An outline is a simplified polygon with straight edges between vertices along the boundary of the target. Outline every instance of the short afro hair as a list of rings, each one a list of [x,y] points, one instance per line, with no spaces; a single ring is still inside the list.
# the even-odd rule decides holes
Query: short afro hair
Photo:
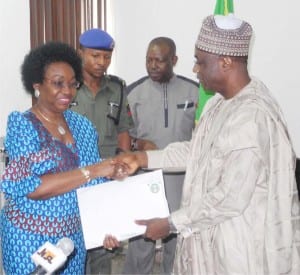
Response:
[[[60,42],[49,42],[31,50],[25,57],[21,69],[22,82],[26,91],[33,95],[34,95],[33,83],[42,83],[44,80],[44,76],[48,66],[53,63],[58,62],[64,62],[68,64],[73,68],[75,75],[76,81],[82,82],[82,68],[81,59],[74,48],[67,44]]]
[[[152,39],[149,44],[148,48],[153,47],[151,46],[157,45],[162,46],[160,45],[165,45],[169,48],[171,56],[177,55],[176,54],[176,46],[175,41],[168,37],[157,37],[153,39]]]

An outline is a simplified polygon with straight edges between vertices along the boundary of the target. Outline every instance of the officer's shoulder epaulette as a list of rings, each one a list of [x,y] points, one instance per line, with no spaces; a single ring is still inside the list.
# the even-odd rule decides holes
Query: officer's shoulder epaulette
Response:
[[[124,87],[126,86],[126,84],[125,80],[124,80],[121,78],[117,76],[113,75],[109,75],[111,74],[105,76],[108,78],[108,79],[121,85]]]
[[[194,85],[198,87],[199,87],[199,83],[198,83],[195,81],[191,79],[181,75],[177,75],[177,77]]]
[[[128,94],[136,87],[141,84],[148,79],[149,79],[149,76],[145,76],[143,77],[127,86],[127,90]]]

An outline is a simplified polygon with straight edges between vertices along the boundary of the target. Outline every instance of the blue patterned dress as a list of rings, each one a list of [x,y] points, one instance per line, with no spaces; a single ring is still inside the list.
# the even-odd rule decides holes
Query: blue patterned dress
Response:
[[[73,136],[74,144],[66,145],[53,137],[31,111],[21,112],[13,112],[8,116],[7,132],[5,145],[10,161],[3,174],[0,189],[5,194],[6,204],[1,212],[0,221],[0,232],[4,269],[7,274],[28,274],[34,270],[35,266],[31,259],[31,255],[42,245],[47,241],[55,244],[63,237],[69,237],[74,243],[74,252],[70,255],[66,264],[59,272],[63,274],[84,274],[84,266],[86,254],[83,237],[76,194],[76,190],[45,200],[32,200],[26,197],[42,183],[40,177],[45,174],[57,173],[92,164],[100,161],[97,144],[98,136],[96,130],[89,120],[82,116],[67,109],[64,115]],[[94,185],[105,181],[105,178],[97,178],[82,186]]]

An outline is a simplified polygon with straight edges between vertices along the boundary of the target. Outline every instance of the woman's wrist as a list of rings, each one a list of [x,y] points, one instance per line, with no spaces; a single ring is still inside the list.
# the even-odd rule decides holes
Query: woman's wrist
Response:
[[[80,171],[86,180],[86,181],[90,181],[91,179],[91,173],[89,169],[85,167],[81,167],[80,170]]]

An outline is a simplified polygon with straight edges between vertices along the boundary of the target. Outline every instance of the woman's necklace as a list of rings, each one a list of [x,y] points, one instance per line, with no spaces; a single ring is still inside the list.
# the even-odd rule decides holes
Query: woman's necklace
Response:
[[[66,133],[66,129],[65,131],[64,127],[57,123],[52,121],[47,117],[37,108],[36,109],[36,110],[42,117],[43,118],[47,121],[51,123],[56,125],[57,127],[58,132],[62,135],[65,135]]]

